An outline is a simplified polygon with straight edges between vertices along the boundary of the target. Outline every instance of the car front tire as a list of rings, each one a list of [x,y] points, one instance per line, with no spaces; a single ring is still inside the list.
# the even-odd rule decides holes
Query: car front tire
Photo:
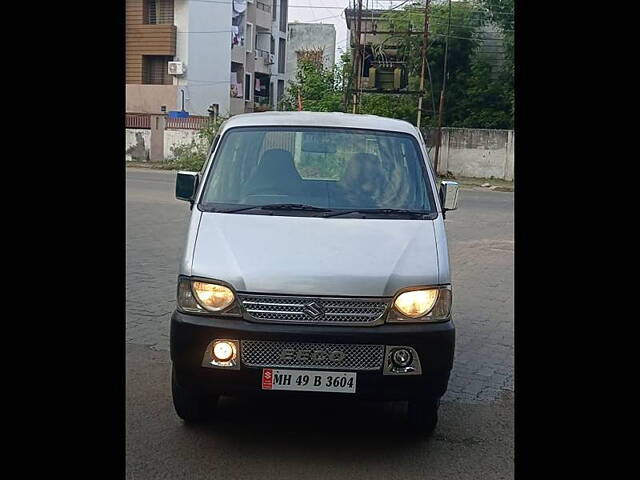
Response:
[[[172,395],[174,408],[178,416],[186,423],[195,424],[204,422],[213,418],[218,402],[219,396],[215,395],[205,395],[190,391],[180,386],[176,377],[175,366],[172,370],[172,376],[171,380],[172,386]]]
[[[432,434],[438,422],[438,411],[440,403],[440,397],[432,397],[425,395],[419,395],[410,399],[408,403],[408,420],[409,428],[412,432],[421,436],[428,436]]]

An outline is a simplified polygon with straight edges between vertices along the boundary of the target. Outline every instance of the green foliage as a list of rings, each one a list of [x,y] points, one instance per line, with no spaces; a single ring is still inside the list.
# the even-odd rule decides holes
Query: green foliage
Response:
[[[513,0],[481,0],[477,2],[451,2],[451,27],[448,47],[444,126],[476,128],[513,128],[514,103],[513,34]],[[298,91],[303,99],[303,109],[310,111],[351,111],[352,87],[352,66],[350,54],[345,53],[337,66],[332,69],[320,69],[309,63],[301,63],[295,81],[289,83],[282,106],[288,110],[298,110]],[[425,96],[423,100],[422,126],[436,127],[438,105],[443,82],[443,70],[449,15],[448,2],[430,4],[429,19],[429,44],[427,54],[428,69],[425,73]],[[417,116],[417,95],[368,94],[362,94],[359,112],[402,119],[415,124]],[[414,2],[401,9],[386,12],[376,26],[380,31],[419,32],[423,31],[424,11],[420,3]],[[418,90],[423,36],[398,33],[384,41],[399,46],[400,56],[404,59],[409,76],[409,90]],[[505,63],[499,72],[477,53],[481,45],[482,30],[489,22],[498,27],[504,39]],[[373,54],[384,60],[379,50]]]
[[[451,27],[449,43],[448,64],[449,78],[453,77],[460,71],[464,71],[468,68],[473,51],[477,44],[477,38],[476,27],[483,22],[482,13],[470,2],[454,2],[451,6]],[[442,84],[442,72],[444,60],[445,41],[448,28],[448,6],[446,2],[437,4],[431,4],[429,11],[429,44],[427,52],[427,58],[431,71],[434,91],[439,92]],[[391,30],[400,32],[413,31],[422,32],[424,27],[424,8],[418,8],[411,6],[401,10],[395,10],[382,15]],[[405,35],[399,32],[394,39],[400,43],[401,55],[407,63],[409,74],[418,77],[421,71],[421,58],[423,35]]]
[[[167,164],[167,168],[192,171],[199,171],[205,162],[207,153],[220,126],[225,119],[218,117],[216,121],[211,120],[207,125],[200,129],[189,143],[176,145],[171,147],[170,158]]]
[[[444,126],[476,128],[513,128],[514,97],[513,90],[513,0],[484,0],[480,2],[452,2],[451,7],[451,27],[448,47]],[[423,101],[423,125],[430,127],[437,125],[437,110],[443,82],[443,70],[447,33],[449,26],[449,7],[447,1],[437,4],[431,4],[429,15],[429,45],[427,53],[427,60],[431,76],[425,75],[427,93]],[[482,45],[482,30],[491,21],[503,33],[506,56],[504,64],[500,71],[492,71],[491,65],[477,53]],[[413,30],[419,31],[423,30],[424,10],[415,6],[385,14],[392,27],[399,31]],[[409,72],[414,78],[420,74],[422,37],[418,35],[398,37],[404,57],[407,61]]]
[[[514,0],[480,0],[486,10],[485,16],[499,27],[504,38],[505,57],[506,61],[500,80],[504,86],[504,94],[509,100],[511,120],[512,125],[515,108],[514,83],[514,33],[515,28],[514,19]]]
[[[470,73],[464,82],[464,89],[465,95],[459,99],[447,109],[449,118],[455,118],[449,124],[454,127],[512,129],[511,106],[510,99],[503,83],[498,80],[493,80],[491,76],[491,65],[481,58],[475,58],[472,63]]]
[[[342,81],[338,65],[332,68],[318,67],[310,61],[299,61],[295,81],[290,81],[281,104],[283,110],[298,110],[298,93],[302,99],[303,109],[307,111],[330,112],[343,110],[343,102]]]
[[[369,114],[405,120],[411,123],[415,123],[417,112],[417,101],[415,97],[410,95],[369,94],[363,94],[362,96],[360,113],[365,114]]]

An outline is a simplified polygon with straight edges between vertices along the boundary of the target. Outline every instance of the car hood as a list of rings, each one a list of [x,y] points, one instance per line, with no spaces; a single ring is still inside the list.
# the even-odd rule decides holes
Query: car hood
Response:
[[[438,257],[433,220],[334,218],[209,213],[202,213],[191,265],[191,275],[225,281],[241,292],[307,295],[365,296],[392,296],[400,288],[416,285],[438,284]]]

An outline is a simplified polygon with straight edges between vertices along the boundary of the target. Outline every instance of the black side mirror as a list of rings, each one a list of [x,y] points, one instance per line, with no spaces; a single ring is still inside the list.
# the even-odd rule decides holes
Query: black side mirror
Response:
[[[198,185],[199,179],[199,175],[197,172],[183,171],[177,171],[175,195],[177,199],[190,202],[193,205],[195,195]]]

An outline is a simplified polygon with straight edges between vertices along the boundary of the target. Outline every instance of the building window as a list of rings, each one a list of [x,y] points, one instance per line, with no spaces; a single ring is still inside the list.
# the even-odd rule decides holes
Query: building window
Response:
[[[169,56],[163,56],[143,55],[143,67],[142,71],[143,81],[144,84],[159,84],[170,85],[174,82],[172,78],[168,73],[168,62],[173,60],[173,57]]]
[[[253,50],[254,37],[253,30],[253,24],[247,21],[246,26],[245,42],[246,48],[246,52],[252,52]]]
[[[143,5],[143,24],[174,24],[174,0],[144,0]]]
[[[281,0],[280,9],[280,31],[286,34],[287,30],[287,18],[288,4],[288,0]]]
[[[251,101],[252,99],[253,93],[252,95],[253,89],[252,74],[250,73],[245,73],[245,78],[244,97],[245,101]]]
[[[273,0],[272,13],[272,20],[274,23],[277,19],[276,15],[277,5],[277,0]]]
[[[285,71],[286,49],[286,41],[280,37],[279,41],[278,58],[278,73],[284,73]]]

